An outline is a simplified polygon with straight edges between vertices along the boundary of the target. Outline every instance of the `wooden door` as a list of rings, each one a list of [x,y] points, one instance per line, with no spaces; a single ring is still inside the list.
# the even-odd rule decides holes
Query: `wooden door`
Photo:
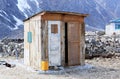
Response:
[[[69,22],[68,25],[68,64],[69,66],[80,65],[80,28],[79,23],[75,22]]]
[[[48,21],[48,36],[49,34],[48,39],[48,51],[49,57],[48,55],[49,59],[49,66],[57,66],[61,65],[61,57],[60,48],[61,50],[60,43],[60,21]]]

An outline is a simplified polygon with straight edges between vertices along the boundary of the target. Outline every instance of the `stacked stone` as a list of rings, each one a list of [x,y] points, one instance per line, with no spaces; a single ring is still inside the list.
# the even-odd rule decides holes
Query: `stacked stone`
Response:
[[[99,39],[93,38],[95,39],[91,38],[90,37],[89,35],[89,40],[86,40],[85,45],[86,43],[85,47],[86,46],[85,50],[86,54],[86,58],[91,58],[103,56],[101,57],[112,57],[116,54],[114,53],[120,53],[120,41],[116,40],[118,39],[114,40],[113,41],[113,37],[109,37],[109,39],[104,37],[100,37]],[[88,39],[87,36],[86,38]]]
[[[11,41],[13,42],[10,41],[6,43],[6,41],[3,42],[0,42],[0,54],[2,54],[2,56],[15,56],[16,58],[21,57],[23,58],[24,52],[24,46],[23,42],[19,42],[21,43],[17,42]]]

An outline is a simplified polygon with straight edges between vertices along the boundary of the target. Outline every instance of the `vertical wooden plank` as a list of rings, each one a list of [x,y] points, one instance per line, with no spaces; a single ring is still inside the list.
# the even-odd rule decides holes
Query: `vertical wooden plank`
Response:
[[[26,65],[30,65],[29,56],[30,55],[29,50],[29,43],[27,41],[27,34],[29,31],[29,26],[30,28],[29,24],[30,26],[29,21],[25,21],[24,24],[24,64]]]
[[[34,59],[36,69],[40,69],[41,65],[40,67],[41,63],[41,54],[40,49],[41,49],[39,44],[40,40],[39,42],[40,38],[39,40],[40,36],[41,36],[39,30],[40,32],[40,25],[41,27],[40,23],[41,21],[40,20],[36,20],[35,23],[35,27],[36,25],[35,30],[36,30],[35,35],[35,47],[36,45],[35,50],[36,50],[35,55],[35,61]]]
[[[37,25],[38,29],[38,50],[37,59],[38,69],[42,68],[41,67],[41,63],[42,57],[41,55],[42,51],[40,50],[42,50],[41,46],[42,48],[41,39],[42,39],[41,36],[41,31],[42,33],[41,26],[41,15],[40,18],[39,16],[40,20],[39,19],[37,24],[39,25]]]
[[[80,29],[79,24],[78,22],[69,22],[68,25],[68,65],[72,65],[70,66],[76,65],[80,65],[80,31],[79,27]]]
[[[41,38],[40,36],[41,40],[41,61],[48,61],[48,21],[42,20],[41,23]]]
[[[30,32],[32,32],[32,43],[30,43],[30,62],[32,63],[30,63],[33,68],[34,68],[34,59],[36,51],[35,48],[36,47],[35,44],[35,22],[36,21],[32,20],[30,22]]]
[[[35,31],[34,29],[35,33],[34,31],[35,35],[34,42],[34,53],[33,51],[34,55],[33,62],[34,64],[34,66],[37,70],[38,66],[38,62],[39,64],[37,56],[38,54],[38,22],[36,22],[40,20],[34,20],[35,24],[34,22],[35,27],[34,25]]]
[[[63,22],[61,22],[60,30],[61,32],[61,62],[62,66],[65,66],[65,23]]]
[[[48,60],[48,21],[42,20],[42,50],[43,48],[42,52],[43,50],[42,55],[42,60]]]
[[[84,65],[85,63],[85,24],[84,23],[80,23],[80,31],[81,29],[80,36],[81,36],[80,39],[80,61],[81,65]]]
[[[48,21],[45,21],[45,60],[49,61],[48,60]]]
[[[46,37],[45,32],[45,22],[46,21],[42,20],[42,24],[41,29],[42,30],[41,33],[41,43],[42,47],[41,52],[42,60],[45,60],[45,35]]]

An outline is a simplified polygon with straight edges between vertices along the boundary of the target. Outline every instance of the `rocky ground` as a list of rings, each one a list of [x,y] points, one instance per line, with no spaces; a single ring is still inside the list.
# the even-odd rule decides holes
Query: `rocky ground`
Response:
[[[112,37],[108,39],[108,37],[102,37],[104,36],[97,38],[99,37],[95,36],[94,40],[93,37],[89,36],[85,38],[90,40],[86,40],[86,57],[89,58],[85,60],[86,64],[87,65],[83,66],[69,67],[62,69],[58,71],[51,71],[48,73],[43,74],[43,72],[39,71],[37,71],[31,68],[24,65],[23,62],[24,52],[24,47],[23,40],[4,40],[0,42],[0,61],[5,61],[8,63],[6,64],[0,64],[0,79],[120,79],[120,74],[119,76],[120,70],[120,37],[118,38],[114,38]],[[13,67],[11,68],[6,66],[9,66],[9,64]]]
[[[117,55],[118,56],[119,55],[120,57],[120,35],[111,35],[113,36],[101,35],[96,33],[93,35],[90,34],[90,35],[86,35],[85,38],[86,38],[85,41],[85,50],[86,56],[85,54],[86,59],[91,59],[95,57],[99,57],[110,58]],[[89,32],[87,33],[89,34]]]
[[[70,71],[69,71],[62,73],[54,73],[44,74],[40,74],[39,72],[32,69],[23,65],[22,60],[24,59],[20,59],[16,60],[13,56],[13,58],[0,58],[0,61],[4,61],[2,60],[9,62],[7,63],[15,64],[16,66],[12,68],[7,67],[2,65],[0,65],[0,79],[120,79],[120,74],[119,76],[120,70],[120,57],[112,58],[95,58],[91,60],[86,60],[86,63],[88,67],[84,68],[80,67],[82,68],[76,67],[75,69],[69,68]]]
[[[23,58],[24,56],[24,48],[23,39],[3,39],[5,40],[0,40],[0,57],[5,57],[9,56],[18,58],[19,57]]]

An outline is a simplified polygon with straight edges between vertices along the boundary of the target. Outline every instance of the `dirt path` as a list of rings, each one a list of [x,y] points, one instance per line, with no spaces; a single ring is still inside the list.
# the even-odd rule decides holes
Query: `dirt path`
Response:
[[[14,62],[12,63],[16,64],[16,67],[12,68],[9,68],[4,66],[0,66],[0,79],[120,79],[120,58],[105,59],[101,58],[102,59],[99,58],[91,60],[86,60],[86,64],[87,63],[91,65],[92,63],[93,67],[88,69],[83,69],[73,70],[69,72],[58,74],[39,74],[38,72],[26,67],[23,65],[19,63],[19,61],[14,60]],[[5,61],[11,62],[11,59],[6,59],[2,58],[2,59],[0,57],[0,60],[7,60]]]

